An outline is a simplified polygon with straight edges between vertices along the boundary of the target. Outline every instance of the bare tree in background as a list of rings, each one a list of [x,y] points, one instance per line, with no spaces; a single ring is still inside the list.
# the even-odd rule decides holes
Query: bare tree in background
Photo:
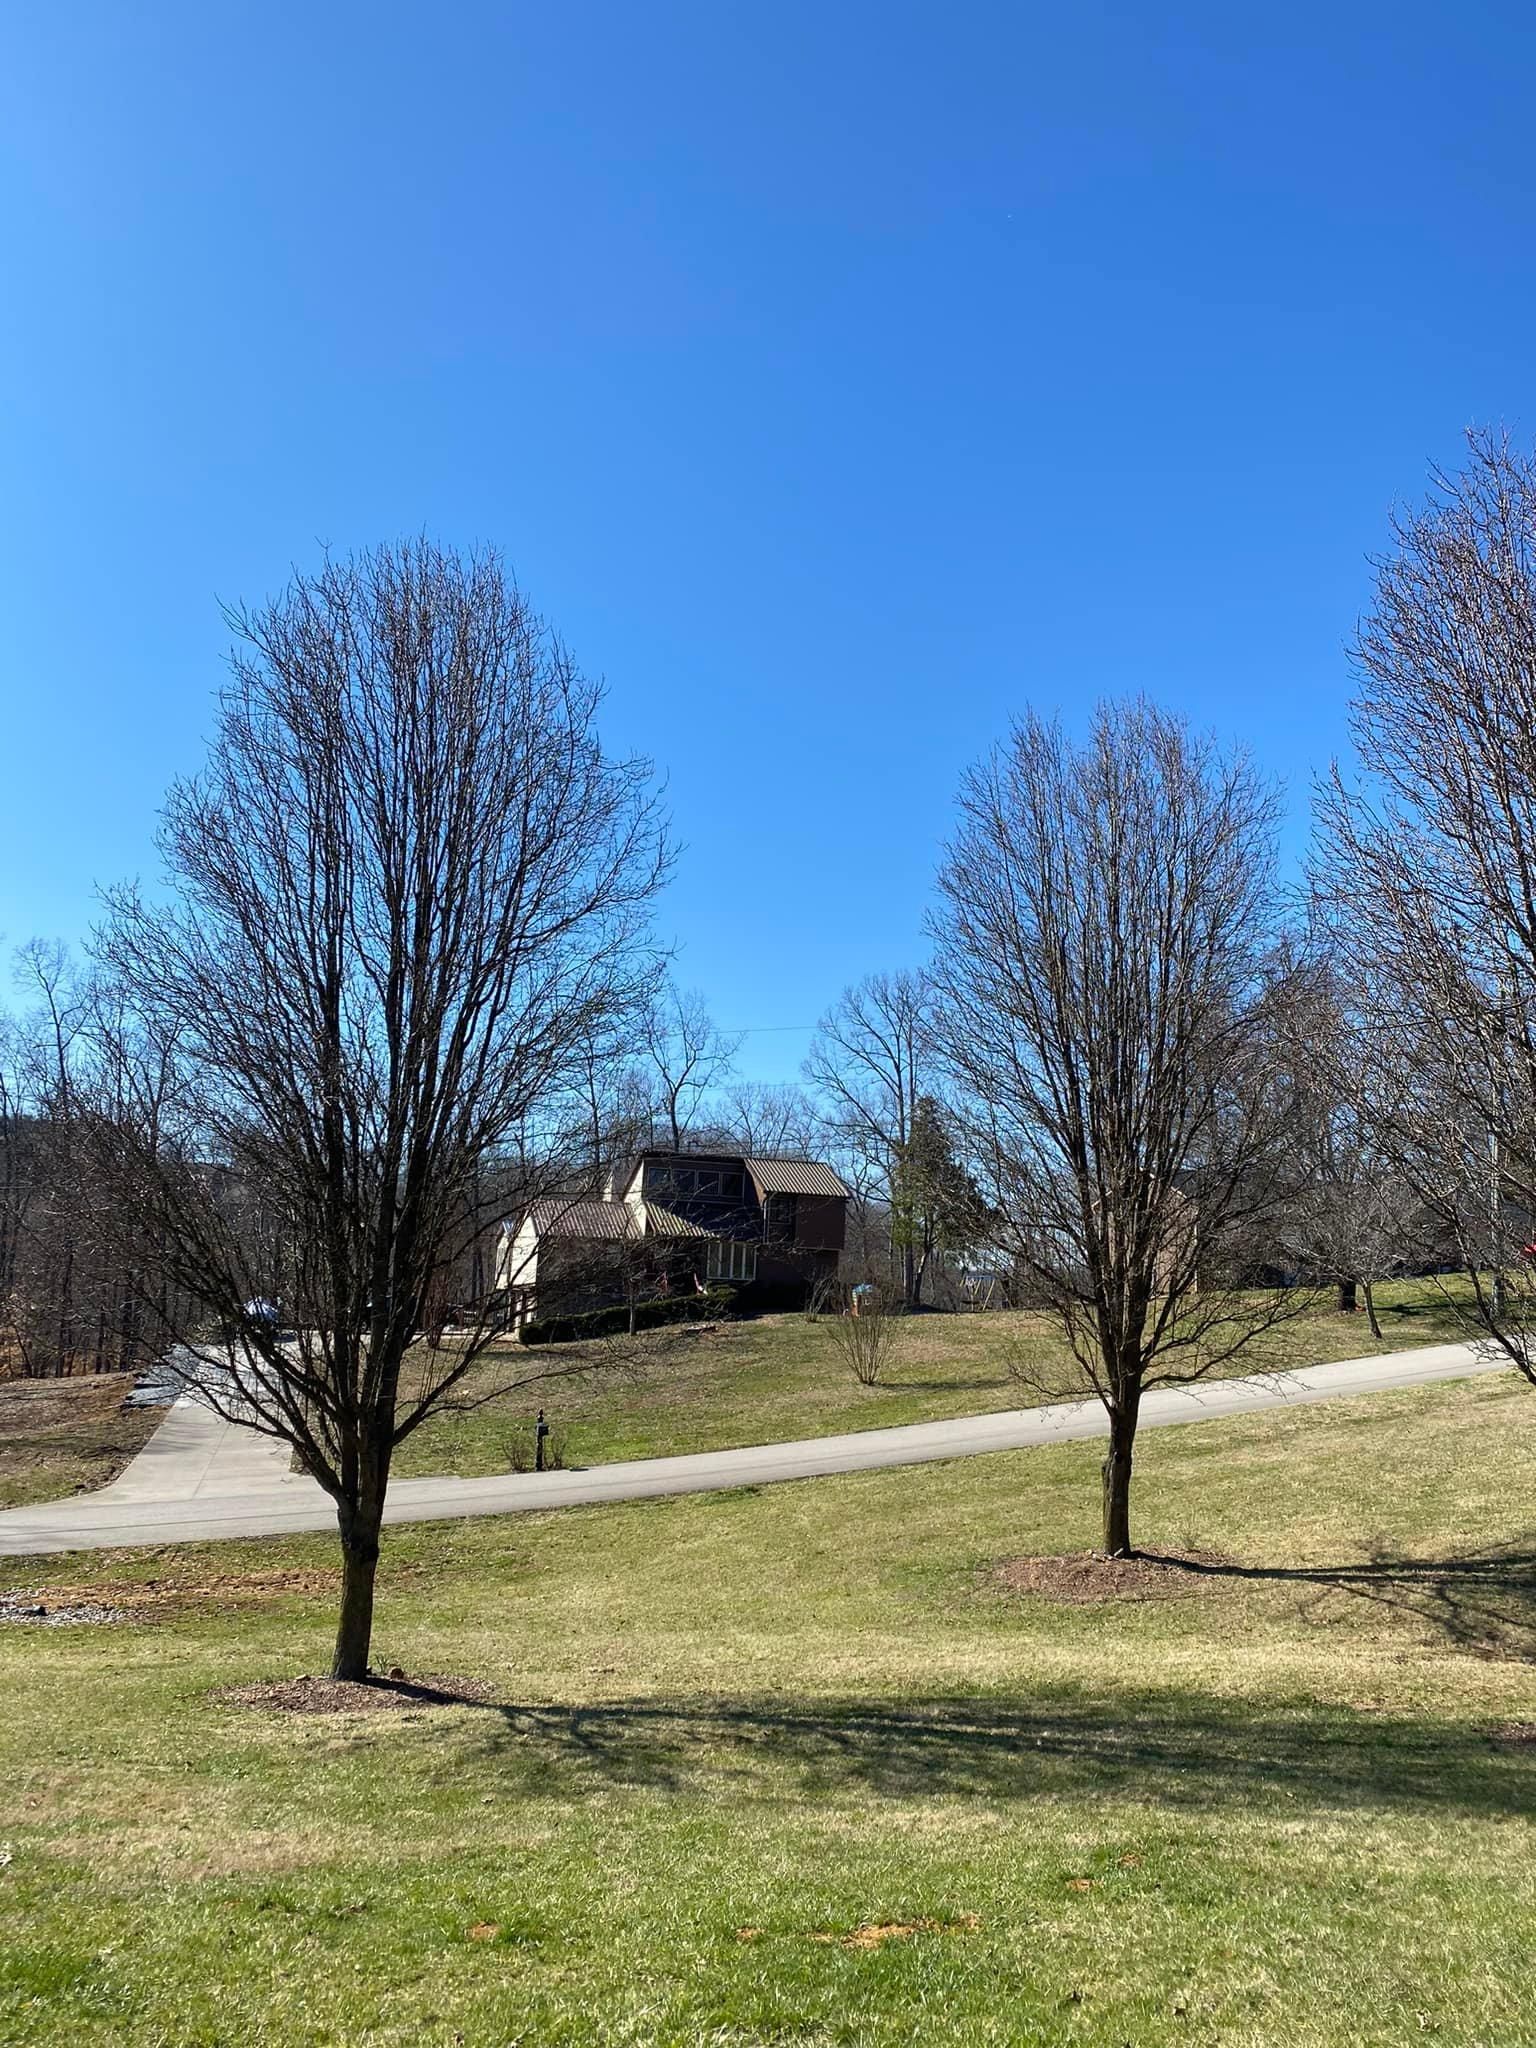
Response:
[[[394,1448],[455,1393],[496,1332],[486,1306],[459,1339],[405,1365],[409,1349],[487,1218],[515,1181],[525,1204],[570,1167],[583,1055],[639,997],[637,942],[665,857],[642,763],[608,760],[593,727],[600,695],[532,613],[494,555],[459,556],[420,540],[325,566],[258,610],[230,614],[236,644],[205,771],[171,789],[159,840],[175,894],[167,902],[117,894],[97,954],[112,1007],[100,1008],[91,1073],[69,1079],[70,1107],[89,1147],[98,1229],[129,1213],[151,1229],[165,1281],[189,1304],[172,1364],[212,1407],[286,1441],[335,1502],[345,1570],[333,1673],[366,1677],[382,1519]]]
[[[1082,747],[1031,714],[962,784],[959,827],[946,853],[934,930],[943,1048],[962,1103],[978,1171],[1029,1288],[1059,1316],[1078,1368],[1109,1414],[1110,1440],[1103,1466],[1103,1544],[1109,1556],[1131,1554],[1130,1483],[1140,1404],[1149,1386],[1198,1380],[1284,1312],[1280,1294],[1256,1295],[1237,1284],[1252,1228],[1274,1210],[1282,1108],[1274,1078],[1270,943],[1277,915],[1272,890],[1277,803],[1243,759],[1229,759],[1150,704],[1101,706]]]
[[[1351,722],[1362,773],[1353,783],[1336,769],[1320,795],[1320,847],[1314,880],[1368,1024],[1358,1051],[1374,1136],[1446,1233],[1473,1279],[1477,1318],[1527,1379],[1536,1383],[1536,1278],[1528,1255],[1536,1212],[1536,458],[1496,432],[1473,432],[1461,473],[1435,472],[1427,503],[1393,520],[1391,553],[1377,565],[1375,595],[1355,648],[1361,683]]]
[[[1280,1248],[1306,1276],[1336,1287],[1339,1312],[1354,1312],[1361,1297],[1372,1337],[1382,1338],[1374,1294],[1378,1282],[1429,1256],[1434,1248],[1422,1202],[1377,1134],[1377,1109],[1366,1079],[1374,1063],[1369,1022],[1351,1003],[1337,962],[1327,956],[1293,977],[1293,992],[1281,1021],[1281,1054],[1295,1108],[1295,1150],[1298,1185],[1277,1233]]]
[[[608,1170],[649,1142],[655,1109],[650,1075],[632,1055],[628,1027],[632,1020],[627,1020],[623,1034],[592,1035],[581,1046],[577,1062],[581,1125],[581,1166],[592,1193],[600,1195]]]
[[[871,975],[847,990],[819,1022],[804,1071],[825,1104],[825,1114],[864,1206],[892,1208],[903,1161],[912,1138],[919,1097],[931,1088],[932,991],[926,974],[905,972]],[[899,1246],[903,1303],[910,1309],[920,1306],[921,1276],[919,1246],[910,1238]]]
[[[722,1033],[711,1019],[704,996],[698,991],[681,991],[669,980],[643,1013],[640,1039],[653,1073],[657,1110],[673,1151],[679,1151],[698,1120],[707,1097],[728,1075],[741,1040]]]
[[[748,1156],[815,1157],[822,1143],[823,1129],[817,1110],[804,1090],[792,1084],[766,1084],[743,1082],[726,1089],[713,1108],[723,1142],[738,1147]]]

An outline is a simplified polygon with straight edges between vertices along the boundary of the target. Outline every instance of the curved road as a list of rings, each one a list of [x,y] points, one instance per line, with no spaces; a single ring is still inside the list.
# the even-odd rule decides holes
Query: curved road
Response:
[[[391,1523],[511,1513],[688,1493],[927,1462],[1104,1436],[1105,1413],[1093,1400],[789,1442],[535,1475],[397,1480],[390,1488],[385,1520]],[[334,1507],[314,1481],[287,1471],[288,1448],[221,1420],[183,1396],[141,1454],[116,1481],[96,1494],[0,1513],[0,1556],[282,1534],[334,1528]],[[1143,1400],[1141,1428],[1187,1423],[1509,1369],[1505,1358],[1477,1344],[1435,1346],[1248,1378],[1207,1381],[1189,1389],[1158,1389]]]

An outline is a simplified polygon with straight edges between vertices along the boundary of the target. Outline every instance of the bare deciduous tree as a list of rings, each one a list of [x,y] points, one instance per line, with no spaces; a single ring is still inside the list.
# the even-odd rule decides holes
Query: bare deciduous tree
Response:
[[[934,924],[942,1038],[979,1173],[1031,1292],[1058,1314],[1079,1369],[1109,1415],[1110,1441],[1103,1467],[1104,1551],[1130,1555],[1129,1485],[1141,1398],[1150,1385],[1199,1379],[1277,1317],[1284,1298],[1239,1287],[1245,1236],[1273,1208],[1280,1107],[1273,1079],[1270,954],[1276,801],[1242,759],[1227,759],[1173,718],[1142,702],[1099,708],[1084,746],[1032,715],[964,781]]]
[[[1320,795],[1320,849],[1314,877],[1368,1024],[1357,1049],[1375,1138],[1428,1208],[1473,1277],[1478,1319],[1526,1377],[1536,1383],[1536,1276],[1526,1255],[1536,1213],[1536,459],[1496,432],[1473,432],[1461,473],[1435,472],[1429,501],[1393,520],[1393,551],[1377,565],[1375,600],[1356,643],[1360,688],[1351,719],[1362,774],[1351,783],[1336,769]]]
[[[815,1156],[822,1140],[822,1127],[815,1108],[803,1089],[793,1085],[743,1082],[725,1090],[714,1109],[723,1143],[738,1147],[749,1156]]]
[[[275,603],[229,616],[237,640],[206,769],[170,792],[160,838],[173,893],[166,900],[119,892],[98,948],[115,1008],[99,1012],[94,1070],[69,1103],[90,1146],[100,1228],[130,1211],[152,1229],[162,1275],[190,1305],[172,1363],[211,1405],[287,1442],[336,1503],[344,1569],[334,1674],[366,1676],[381,1525],[394,1449],[459,1389],[496,1332],[486,1303],[454,1343],[406,1356],[511,1181],[526,1202],[567,1170],[580,1121],[582,1055],[638,997],[637,937],[666,858],[641,763],[609,760],[593,728],[600,695],[529,609],[493,554],[462,557],[419,540],[298,575]]]
[[[863,1206],[890,1212],[915,1123],[919,1097],[930,1088],[931,987],[924,973],[873,974],[847,990],[820,1021],[805,1066],[806,1077],[822,1096],[829,1124]],[[920,1305],[921,1275],[918,1245],[909,1237],[899,1248],[903,1300],[910,1309]]]
[[[698,991],[681,991],[669,980],[647,1008],[642,1019],[641,1040],[654,1076],[658,1112],[673,1151],[681,1150],[709,1094],[728,1074],[741,1040],[722,1033],[711,1019],[704,996]]]
[[[1373,1064],[1368,1022],[1350,1002],[1337,962],[1325,957],[1293,977],[1294,989],[1281,1021],[1281,1052],[1293,1098],[1297,1187],[1277,1232],[1279,1247],[1307,1277],[1335,1286],[1339,1311],[1352,1312],[1361,1296],[1372,1337],[1382,1338],[1375,1302],[1376,1284],[1433,1252],[1423,1204],[1378,1138],[1371,1089],[1363,1083]]]

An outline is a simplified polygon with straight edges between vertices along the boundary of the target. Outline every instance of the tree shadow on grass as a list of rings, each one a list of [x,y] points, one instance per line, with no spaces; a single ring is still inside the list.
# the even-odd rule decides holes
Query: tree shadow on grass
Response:
[[[1303,1594],[1300,1611],[1304,1619],[1326,1622],[1343,1618],[1356,1603],[1366,1603],[1400,1618],[1416,1618],[1461,1652],[1501,1660],[1536,1661],[1536,1552],[1512,1545],[1437,1559],[1420,1559],[1379,1549],[1361,1563],[1319,1567],[1269,1567],[1188,1557],[1147,1557],[1198,1580],[1270,1584],[1292,1588]]]
[[[619,1701],[580,1707],[497,1707],[480,1722],[480,1773],[509,1793],[567,1798],[625,1787],[670,1792],[721,1790],[810,1803],[855,1794],[902,1800],[960,1797],[990,1803],[1041,1798],[1119,1797],[1196,1810],[1247,1804],[1281,1809],[1392,1809],[1472,1815],[1536,1815],[1536,1749],[1465,1725],[1333,1709],[1244,1705],[1187,1692],[1100,1700],[1069,1696],[1024,1699],[937,1697],[901,1701],[733,1699]]]
[[[992,1392],[1007,1388],[1011,1384],[1007,1372],[992,1372],[970,1376],[946,1376],[942,1378],[928,1379],[898,1375],[882,1381],[877,1391],[903,1394],[914,1393]]]

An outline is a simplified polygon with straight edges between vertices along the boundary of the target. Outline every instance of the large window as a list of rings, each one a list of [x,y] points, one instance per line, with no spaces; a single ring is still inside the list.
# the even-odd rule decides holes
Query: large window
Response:
[[[728,1279],[736,1282],[749,1283],[755,1279],[757,1248],[754,1244],[711,1239],[708,1250],[708,1277],[712,1279]]]
[[[745,1196],[744,1173],[738,1168],[707,1166],[696,1167],[660,1163],[646,1167],[645,1194],[660,1199],[743,1202]]]

